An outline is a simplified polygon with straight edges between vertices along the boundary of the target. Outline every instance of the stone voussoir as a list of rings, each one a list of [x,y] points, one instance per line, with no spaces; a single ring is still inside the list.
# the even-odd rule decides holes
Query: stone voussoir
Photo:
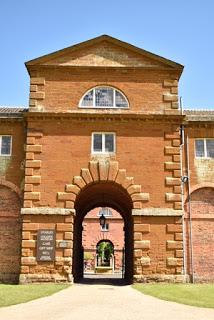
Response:
[[[110,160],[109,165],[108,180],[113,181],[115,181],[116,177],[118,172],[119,166],[117,161],[111,161]]]
[[[129,186],[134,185],[134,178],[132,177],[126,177],[124,181],[123,181],[121,185],[122,185],[126,190]]]
[[[130,195],[136,193],[141,193],[141,185],[136,185],[132,184],[134,185],[130,185],[127,190]]]
[[[67,184],[65,188],[66,192],[71,192],[77,195],[80,191],[81,189],[75,184],[76,185],[72,184]]]
[[[93,179],[88,168],[85,168],[81,169],[81,175],[84,180],[86,183],[87,184],[89,184],[93,182]]]
[[[75,176],[73,180],[73,184],[75,184],[81,189],[85,187],[86,186],[86,182],[84,180],[81,176]]]
[[[92,177],[94,181],[99,181],[99,177],[98,166],[98,161],[95,161],[93,160],[89,162],[89,169]]]
[[[109,171],[109,161],[104,160],[100,160],[98,163],[99,173],[99,180],[102,181],[106,181],[108,179]]]
[[[119,169],[116,177],[115,182],[119,184],[122,184],[126,178],[126,170],[124,169]]]

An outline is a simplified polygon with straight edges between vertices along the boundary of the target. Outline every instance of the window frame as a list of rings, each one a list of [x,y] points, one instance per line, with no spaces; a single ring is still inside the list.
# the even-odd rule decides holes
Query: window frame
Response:
[[[101,228],[100,227],[101,231],[102,232],[109,232],[109,223],[105,223],[104,226],[100,226]],[[106,227],[107,227],[107,228],[106,229]]]
[[[112,210],[110,208],[106,207],[103,207],[99,210],[98,215],[99,217],[103,215],[103,216],[107,218],[108,217],[112,217],[113,215]],[[105,209],[108,213],[108,214],[105,213]]]
[[[12,135],[8,135],[4,134],[6,135],[0,135],[0,157],[10,157],[12,154]],[[8,154],[3,154],[1,153],[2,149],[2,137],[10,137],[10,153]]]
[[[84,109],[121,109],[129,109],[129,103],[128,99],[123,92],[116,88],[108,85],[101,85],[99,86],[98,86],[91,88],[87,91],[84,94],[81,98],[79,102],[79,106],[77,107]],[[96,89],[100,89],[102,88],[108,88],[113,90],[113,106],[104,106],[106,107],[100,106],[96,106],[96,98],[95,91]],[[116,103],[116,91],[117,91],[123,96],[127,103],[127,107],[117,107],[115,101]],[[92,90],[93,90],[93,105],[91,106],[82,106],[82,102],[83,102],[85,96]]]
[[[206,141],[209,140],[214,140],[214,138],[196,138],[195,141],[194,145],[195,149],[195,158],[198,159],[214,159],[214,157],[211,157],[207,156],[207,145]],[[196,151],[196,141],[198,141],[199,140],[203,140],[204,150],[204,156],[200,157],[201,156],[197,156]]]
[[[92,132],[91,139],[91,154],[115,154],[116,152],[116,133],[114,132]],[[113,143],[114,151],[110,152],[106,152],[105,149],[105,140],[104,138],[106,134],[112,134],[113,136]],[[94,144],[94,135],[96,134],[101,134],[102,136],[102,151],[95,151],[93,150]]]

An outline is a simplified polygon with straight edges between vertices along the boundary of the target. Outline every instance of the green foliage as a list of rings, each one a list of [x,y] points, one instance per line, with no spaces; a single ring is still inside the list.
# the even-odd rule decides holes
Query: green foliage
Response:
[[[0,284],[0,307],[8,306],[26,302],[43,297],[51,295],[61,290],[69,287],[71,285],[65,284],[42,284],[20,285],[6,285]]]
[[[210,308],[214,308],[214,284],[136,284],[132,287],[145,294],[153,296],[163,300],[173,301],[179,303],[196,306]]]
[[[90,260],[94,259],[93,254],[90,252],[84,252],[84,260]]]
[[[98,255],[100,257],[102,257],[106,259],[107,260],[109,260],[110,257],[113,253],[113,247],[111,243],[107,241],[101,241],[97,249]]]

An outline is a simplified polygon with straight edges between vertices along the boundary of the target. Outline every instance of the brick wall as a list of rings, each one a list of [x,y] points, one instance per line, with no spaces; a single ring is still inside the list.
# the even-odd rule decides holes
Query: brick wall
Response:
[[[213,183],[214,179],[214,159],[212,158],[196,158],[195,155],[195,139],[198,138],[214,138],[214,127],[212,123],[208,125],[196,123],[197,124],[190,124],[188,128],[186,129],[186,133],[188,133],[189,139],[189,158],[191,174],[191,187],[195,187],[193,186],[203,183],[209,183],[209,182]],[[187,166],[185,162],[184,163],[184,170],[185,170]]]
[[[165,281],[171,281],[176,279],[176,281],[183,280],[182,275],[179,279],[179,277],[183,272],[183,252],[182,229],[182,222],[181,218],[175,217],[140,217],[134,216],[134,262],[134,277],[136,281]],[[171,277],[175,274],[174,278]]]
[[[32,88],[38,92],[31,91],[31,96],[30,105],[33,110],[35,106],[40,110],[51,112],[67,112],[77,110],[79,105],[80,100],[87,91],[95,86],[104,85],[112,86],[122,91],[128,99],[130,107],[130,112],[146,112],[150,113],[155,112],[162,113],[166,110],[171,109],[175,110],[178,109],[178,98],[177,94],[178,88],[178,75],[174,72],[145,70],[141,71],[137,70],[124,73],[119,69],[98,71],[93,69],[76,70],[71,73],[68,69],[66,73],[65,70],[56,69],[52,70],[47,70],[33,71],[31,83],[39,82],[36,88]]]
[[[44,214],[41,218],[41,215],[23,215],[22,241],[21,266],[21,272],[20,281],[21,283],[42,281],[43,282],[54,281],[52,282],[72,281],[71,272],[72,266],[73,230],[73,215],[58,215],[57,213],[53,215]],[[52,230],[56,230],[56,246],[55,261],[51,262],[41,262],[36,260],[37,240],[37,231],[41,229]],[[59,245],[63,240],[64,246]]]
[[[187,267],[187,272],[192,275],[192,268],[191,263],[193,263],[193,267],[194,277],[195,281],[214,281],[214,252],[213,248],[214,238],[214,188],[202,188],[198,189],[191,194],[191,201],[192,223],[192,250],[193,260],[191,261],[191,249],[191,245],[189,236],[190,234],[190,230],[189,211],[188,204],[186,204],[186,214],[185,218],[186,234],[186,239]]]
[[[11,156],[0,156],[0,179],[11,182],[19,188],[23,188],[24,170],[24,164],[25,156],[24,152],[25,138],[24,123],[22,119],[18,121],[12,121],[9,119],[5,122],[2,118],[1,120],[0,135],[12,135],[12,152]]]
[[[81,168],[87,168],[90,160],[95,158],[91,153],[91,134],[95,131],[112,131],[116,133],[116,145],[117,153],[110,158],[118,161],[121,169],[126,169],[128,176],[134,177],[134,183],[142,186],[142,192],[150,193],[150,200],[144,204],[147,207],[167,207],[180,209],[181,191],[179,187],[180,181],[180,162],[179,147],[174,146],[174,141],[179,144],[179,126],[162,123],[153,123],[124,122],[120,123],[115,121],[106,123],[103,119],[95,123],[92,121],[88,121],[87,126],[81,121],[56,120],[52,121],[29,122],[29,129],[35,132],[39,126],[41,134],[37,143],[41,146],[39,151],[33,153],[33,160],[27,161],[26,176],[27,191],[25,197],[26,201],[24,206],[48,206],[52,207],[65,205],[60,201],[57,201],[57,193],[65,191],[65,185],[73,183],[73,177],[80,174]],[[35,182],[28,186],[30,180]],[[38,166],[31,168],[28,166]],[[33,197],[29,203],[31,195]],[[27,176],[31,174],[31,178]]]
[[[13,282],[17,283],[19,278],[20,269],[21,249],[21,224],[20,211],[21,205],[20,200],[16,192],[12,191],[8,188],[0,185],[0,282]]]
[[[124,225],[124,222],[120,214],[114,209],[110,209],[112,213],[112,216],[106,217],[106,221],[109,225],[109,231],[102,231],[100,226],[98,213],[101,208],[97,208],[90,211],[85,217],[83,221],[83,232],[82,239],[84,250],[84,252],[89,252],[93,255],[93,259],[91,259],[90,263],[93,269],[95,262],[97,245],[99,241],[103,240],[107,240],[111,241],[114,247],[115,267],[116,270],[121,270],[122,264],[122,251],[124,247],[124,233],[123,229]]]

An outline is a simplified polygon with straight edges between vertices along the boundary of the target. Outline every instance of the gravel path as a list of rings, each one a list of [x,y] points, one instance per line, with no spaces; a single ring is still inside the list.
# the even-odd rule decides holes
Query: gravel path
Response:
[[[214,320],[214,309],[209,309],[193,307],[170,302],[163,301],[149,296],[144,295],[128,286],[98,285],[76,284],[51,296],[32,301],[27,303],[9,307],[0,308],[0,319],[3,320],[88,320],[94,320],[98,319],[105,320],[194,320]]]

